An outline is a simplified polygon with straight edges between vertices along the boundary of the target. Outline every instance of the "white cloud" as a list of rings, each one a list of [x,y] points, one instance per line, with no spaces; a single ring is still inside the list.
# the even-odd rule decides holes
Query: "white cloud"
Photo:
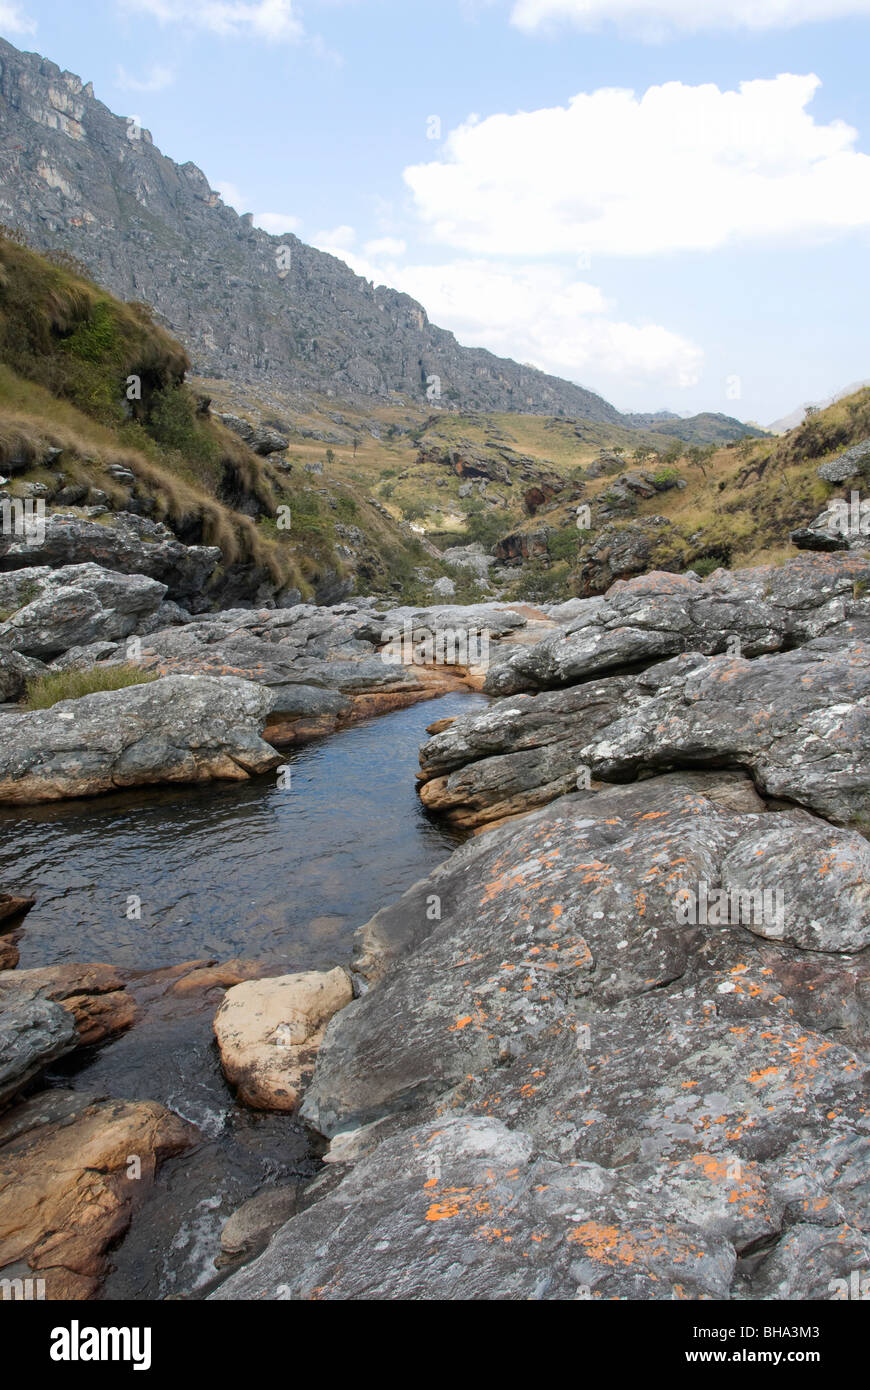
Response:
[[[635,256],[687,250],[708,250],[746,241],[788,242],[829,237],[870,226],[870,157],[855,151],[856,131],[838,119],[821,125],[805,110],[821,82],[815,75],[786,75],[742,83],[738,91],[721,91],[713,84],[691,87],[677,81],[650,88],[641,98],[625,89],[604,89],[573,97],[567,106],[491,117],[462,125],[449,135],[441,159],[407,168],[404,175],[419,214],[437,240],[465,252],[525,255],[596,253]]]
[[[35,21],[23,13],[19,5],[11,0],[8,3],[4,0],[0,0],[0,30],[18,34],[35,33],[37,25]]]
[[[290,232],[295,232],[301,227],[301,219],[291,214],[268,212],[254,215],[254,224],[261,229],[274,235],[280,235]]]
[[[345,253],[353,247],[356,239],[355,229],[348,225],[344,224],[329,230],[323,230],[316,232],[312,238],[312,244],[319,249],[342,258],[346,258]]]
[[[150,15],[162,23],[181,23],[225,36],[249,36],[273,41],[300,40],[304,32],[296,14],[295,0],[122,0],[126,11],[133,9]]]
[[[395,237],[383,237],[366,242],[364,248],[366,256],[373,258],[381,256],[403,256],[407,249],[405,241]]]
[[[220,195],[224,203],[240,213],[245,211],[244,196],[238,186],[229,181],[217,181],[212,186]]]
[[[579,381],[591,375],[617,378],[623,388],[627,381],[667,388],[692,386],[698,379],[704,358],[701,349],[689,340],[656,324],[632,324],[612,315],[612,306],[597,287],[576,278],[569,269],[528,263],[495,263],[482,259],[462,259],[446,265],[401,265],[373,261],[336,249],[349,266],[367,279],[408,293],[424,305],[433,322],[454,332],[463,345],[484,347],[497,354],[530,363],[556,375]]]
[[[119,65],[117,72],[116,86],[123,90],[130,90],[140,92],[155,92],[165,89],[174,81],[174,74],[170,69],[157,65],[153,65],[145,76],[138,78],[128,72],[123,66]]]
[[[514,0],[511,19],[518,28],[532,31],[566,21],[587,29],[611,23],[647,38],[661,38],[674,31],[698,32],[703,30],[743,28],[753,30],[792,27],[803,23],[870,14],[870,0]]]

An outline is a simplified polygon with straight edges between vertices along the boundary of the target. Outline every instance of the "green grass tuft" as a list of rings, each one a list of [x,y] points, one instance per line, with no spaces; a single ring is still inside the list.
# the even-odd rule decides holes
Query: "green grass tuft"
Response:
[[[158,678],[154,673],[147,673],[132,665],[98,665],[91,668],[55,672],[35,678],[28,682],[26,694],[21,706],[27,710],[47,709],[64,700],[77,698],[100,691],[113,691],[144,683],[149,683]]]

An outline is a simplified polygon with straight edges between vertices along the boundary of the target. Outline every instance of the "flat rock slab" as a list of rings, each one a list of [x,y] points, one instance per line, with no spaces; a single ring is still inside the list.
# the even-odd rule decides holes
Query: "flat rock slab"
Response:
[[[843,620],[857,587],[870,582],[870,556],[858,554],[803,553],[782,565],[735,571],[718,570],[703,582],[692,576],[654,572],[613,584],[603,598],[590,600],[561,630],[531,648],[519,648],[503,663],[492,666],[484,687],[489,694],[508,695],[524,690],[549,689],[581,682],[601,674],[650,663],[685,652],[714,654],[732,650],[736,640],[743,655],[752,656],[809,641]]]
[[[259,685],[232,678],[176,676],[112,692],[101,692],[59,703],[48,710],[5,716],[0,754],[0,802],[25,804],[95,795],[127,787],[164,783],[193,783],[215,779],[240,780],[278,766],[281,757],[259,736],[270,710],[270,694]]]
[[[742,778],[715,772],[674,774],[566,798],[509,825],[482,833],[360,931],[356,965],[368,989],[329,1023],[300,1114],[335,1145],[332,1174],[346,1177],[277,1233],[264,1253],[212,1295],[217,1298],[469,1297],[474,1298],[828,1298],[827,1284],[868,1258],[866,1188],[869,1173],[864,1056],[868,1043],[867,905],[862,891],[864,838],[801,813],[740,810]],[[782,913],[761,921],[737,897],[723,922],[702,911],[685,920],[685,893],[766,884],[768,875],[784,897]],[[743,1269],[742,1251],[768,1251]],[[751,864],[750,845],[765,851]]]

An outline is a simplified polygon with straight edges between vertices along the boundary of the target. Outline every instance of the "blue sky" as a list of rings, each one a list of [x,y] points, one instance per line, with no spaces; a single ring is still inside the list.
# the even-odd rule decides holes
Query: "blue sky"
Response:
[[[408,291],[459,338],[580,381],[625,409],[719,410],[767,423],[804,401],[824,398],[870,373],[866,325],[870,223],[870,92],[866,78],[870,0],[176,0],[0,0],[0,34],[93,82],[96,95],[120,115],[137,115],[166,154],[197,163],[230,203],[270,231],[288,231],[335,253],[370,278]]]

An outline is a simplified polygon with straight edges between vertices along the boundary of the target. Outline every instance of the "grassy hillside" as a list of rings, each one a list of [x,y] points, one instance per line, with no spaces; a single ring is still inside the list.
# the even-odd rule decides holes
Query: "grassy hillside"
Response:
[[[547,555],[507,572],[505,596],[547,599],[596,592],[612,580],[608,557],[625,545],[640,556],[640,569],[698,570],[778,561],[795,552],[788,533],[814,517],[838,490],[818,477],[818,464],[870,435],[870,388],[813,415],[786,436],[750,436],[723,446],[691,444],[659,430],[642,432],[590,422],[508,414],[470,415],[415,410],[399,402],[361,413],[329,400],[297,402],[281,397],[246,396],[245,403],[258,419],[291,421],[289,455],[300,468],[322,465],[324,487],[347,486],[378,501],[397,522],[408,521],[440,549],[478,539],[488,550],[507,534],[546,536]],[[483,494],[455,471],[452,459],[505,467],[511,485],[491,479]],[[639,474],[653,480],[653,496],[631,495],[627,508],[611,507],[623,474]],[[220,382],[203,383],[226,410],[240,408],[239,388]],[[577,530],[577,506],[590,506],[590,529]],[[536,481],[547,496],[531,507]]]
[[[330,490],[316,488],[301,468],[290,471],[260,457],[215,418],[206,398],[187,383],[188,360],[184,349],[157,323],[146,305],[121,303],[89,280],[84,269],[67,257],[42,258],[11,235],[0,235],[0,472],[12,474],[8,492],[25,496],[39,484],[50,508],[105,503],[107,511],[130,508],[167,523],[184,542],[219,545],[227,568],[247,567],[277,588],[297,588],[309,598],[324,578],[340,580],[355,569],[358,586],[416,590],[415,569],[430,558],[411,532],[398,526],[347,479],[334,479]],[[352,548],[343,543],[342,525],[354,527]],[[134,485],[117,480],[119,468],[133,475]]]
[[[607,473],[595,478],[583,475],[582,502],[590,506],[593,523],[589,531],[577,530],[576,508],[557,500],[550,509],[523,523],[528,531],[544,523],[549,529],[549,562],[526,568],[515,587],[526,597],[556,597],[597,592],[612,578],[608,557],[638,541],[644,562],[640,568],[679,571],[692,568],[703,575],[720,566],[734,568],[763,563],[777,563],[797,553],[788,533],[812,520],[833,496],[848,495],[848,489],[819,478],[818,465],[870,436],[870,388],[866,388],[809,417],[785,436],[742,440],[722,448],[686,446],[675,440],[663,454],[647,454],[643,448],[625,462],[626,471],[642,470],[667,489],[648,497],[634,495],[628,514],[601,516],[611,500],[615,478]]]

